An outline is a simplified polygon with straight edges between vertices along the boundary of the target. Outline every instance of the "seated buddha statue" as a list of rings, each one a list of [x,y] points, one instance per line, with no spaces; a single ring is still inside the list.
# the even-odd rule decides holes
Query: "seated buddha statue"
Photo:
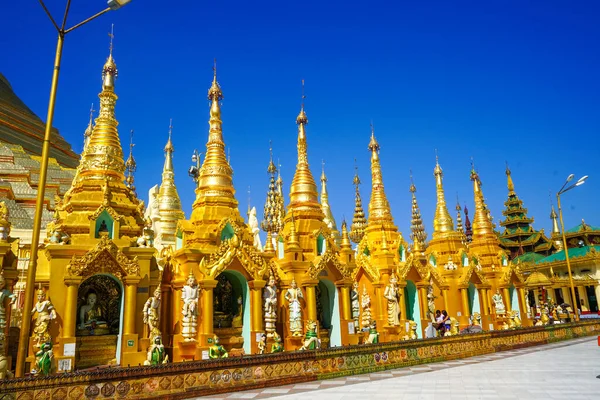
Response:
[[[97,293],[90,292],[87,296],[86,303],[80,307],[79,316],[80,318],[79,333],[85,335],[101,335],[109,333],[109,329],[103,315],[101,307],[97,302]]]

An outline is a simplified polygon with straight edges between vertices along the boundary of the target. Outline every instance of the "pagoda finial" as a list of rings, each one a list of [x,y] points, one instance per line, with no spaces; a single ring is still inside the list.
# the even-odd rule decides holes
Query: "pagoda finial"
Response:
[[[371,163],[372,187],[371,198],[369,204],[369,211],[368,224],[381,224],[386,223],[393,224],[393,218],[391,212],[389,203],[384,190],[379,154],[380,147],[375,137],[373,124],[371,122],[371,135],[368,148],[371,153]]]
[[[410,170],[410,178],[411,184],[409,190],[411,192],[412,200],[412,208],[411,231],[410,237],[413,242],[413,250],[416,252],[423,252],[426,247],[426,242],[427,234],[426,234],[416,197],[416,193],[417,189],[413,181],[412,172]]]
[[[434,229],[433,236],[435,237],[441,234],[444,234],[448,232],[454,231],[453,221],[450,215],[445,201],[445,197],[443,185],[443,171],[439,163],[439,159],[436,148],[436,164],[434,170],[434,174],[436,182],[436,194],[437,200],[436,209],[434,217]]]
[[[102,70],[102,90],[99,95],[100,101],[99,114],[88,138],[74,182],[79,182],[85,179],[103,180],[107,175],[111,180],[123,182],[124,178],[125,164],[121,145],[117,129],[118,123],[115,117],[115,105],[118,97],[115,93],[115,81],[118,73],[116,65],[112,55],[112,35],[111,38],[111,52]],[[93,107],[90,113],[93,114]]]
[[[507,176],[507,185],[509,193],[509,196],[514,195],[515,195],[514,183],[513,183],[511,175],[511,171],[508,165],[508,162],[506,162],[506,170],[505,172]]]
[[[466,205],[465,205],[463,210],[465,215],[465,231],[464,231],[467,242],[468,243],[472,242],[472,236],[473,234],[471,222],[468,215],[468,209]]]
[[[293,250],[299,250],[300,248],[300,244],[297,237],[296,232],[294,216],[294,212],[292,208],[291,213],[291,218],[290,231],[288,241],[286,248],[286,249]]]
[[[92,102],[90,109],[89,117],[89,121],[84,133],[84,142],[82,154],[86,149],[91,137],[93,130],[93,125],[94,127],[93,120],[93,114],[95,111],[93,107],[93,103]]]
[[[269,143],[270,160],[267,172],[269,175],[269,184],[264,209],[264,217],[260,227],[267,233],[267,241],[265,245],[265,251],[269,252],[275,250],[272,242],[273,238],[280,230],[282,226],[281,216],[279,215],[280,209],[279,210],[280,196],[276,182],[275,175],[278,171],[273,161],[272,146],[271,140]]]
[[[133,156],[133,149],[134,145],[133,140],[134,131],[133,128],[130,132],[130,143],[129,147],[130,147],[129,157],[125,163],[126,173],[126,180],[125,178],[126,185],[131,191],[135,193],[134,178],[134,174],[136,170],[136,164],[135,160]]]
[[[358,173],[358,169],[356,159],[354,159],[355,165],[355,174],[353,179],[353,183],[355,186],[355,207],[352,224],[351,223],[350,237],[352,241],[358,244],[362,239],[364,235],[364,231],[366,226],[366,220],[364,210],[362,204],[362,200],[360,194],[359,186],[361,183]]]
[[[198,186],[196,192],[196,202],[209,197],[215,197],[226,198],[231,208],[237,207],[237,202],[234,196],[235,191],[233,185],[233,171],[225,155],[225,144],[223,138],[220,103],[223,98],[223,94],[217,79],[216,58],[213,67],[213,80],[211,86],[208,91],[208,99],[211,103],[210,107],[209,132],[208,140],[204,159],[198,175]]]
[[[297,150],[298,154],[296,170],[292,182],[290,190],[290,203],[289,207],[296,210],[308,210],[319,211],[319,219],[323,218],[320,208],[316,184],[309,167],[307,152],[306,126],[308,122],[304,108],[304,79],[302,82],[302,104],[300,112],[296,120],[298,127]]]

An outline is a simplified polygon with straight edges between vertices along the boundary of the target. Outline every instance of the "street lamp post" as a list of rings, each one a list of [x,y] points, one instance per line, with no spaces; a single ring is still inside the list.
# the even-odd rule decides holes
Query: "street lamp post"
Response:
[[[193,179],[196,184],[198,183],[199,176],[201,165],[201,158],[203,153],[199,153],[195,148],[194,150],[191,158],[193,163],[196,164],[190,167],[188,171],[188,175]]]
[[[567,185],[573,180],[574,176],[573,174],[570,174],[565,182],[561,188],[557,193],[557,204],[559,211],[559,217],[561,225],[562,237],[565,256],[568,272],[571,293],[572,299],[572,303],[576,303],[576,297],[569,257],[564,225],[563,218],[561,203],[560,199],[560,195],[574,188],[583,184],[589,176],[586,175],[579,179],[574,183],[568,186]],[[573,304],[574,308],[575,318],[576,322],[580,319],[577,311],[579,306],[578,304]]]
[[[30,263],[27,272],[23,316],[20,334],[16,367],[16,376],[21,378],[24,374],[25,362],[28,351],[29,334],[34,295],[39,242],[41,231],[41,222],[44,203],[51,135],[58,81],[62,56],[62,52],[65,35],[111,10],[115,10],[129,3],[132,0],[107,0],[108,7],[83,21],[67,29],[65,27],[72,0],[67,0],[66,8],[60,28],[42,0],[38,0],[58,33],[58,37],[50,95],[43,143],[37,195],[31,245]]]

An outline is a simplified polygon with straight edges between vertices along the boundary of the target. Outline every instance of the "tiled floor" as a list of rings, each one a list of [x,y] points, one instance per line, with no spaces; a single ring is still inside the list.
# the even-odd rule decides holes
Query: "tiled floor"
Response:
[[[345,399],[360,400],[375,399],[379,400],[388,399],[403,400],[414,399],[449,400],[454,399],[563,399],[568,400],[589,399],[600,400],[600,348],[595,337],[587,337],[560,343],[440,363],[429,364],[375,373],[328,380],[198,398],[203,400],[216,399],[262,399],[266,398],[289,399],[323,399],[332,400]]]

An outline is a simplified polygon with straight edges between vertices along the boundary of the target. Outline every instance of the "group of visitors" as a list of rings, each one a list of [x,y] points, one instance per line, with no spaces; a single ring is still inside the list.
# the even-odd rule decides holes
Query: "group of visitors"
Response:
[[[435,329],[439,332],[439,336],[444,337],[446,332],[450,330],[450,318],[446,310],[436,310],[435,315],[435,322],[433,325]]]

